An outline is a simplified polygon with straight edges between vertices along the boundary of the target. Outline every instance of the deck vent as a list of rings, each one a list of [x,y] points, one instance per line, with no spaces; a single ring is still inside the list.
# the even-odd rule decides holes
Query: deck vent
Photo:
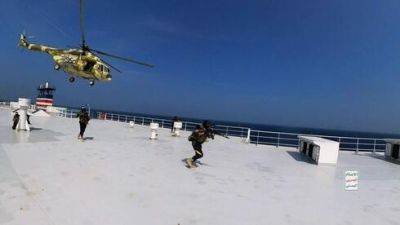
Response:
[[[182,122],[178,121],[176,122],[174,122],[173,125],[173,129],[172,136],[179,137],[180,135],[180,130],[181,130],[183,126]]]
[[[150,139],[153,140],[157,139],[158,134],[157,133],[158,127],[159,129],[159,124],[157,123],[151,122],[153,123],[150,123],[151,134]]]

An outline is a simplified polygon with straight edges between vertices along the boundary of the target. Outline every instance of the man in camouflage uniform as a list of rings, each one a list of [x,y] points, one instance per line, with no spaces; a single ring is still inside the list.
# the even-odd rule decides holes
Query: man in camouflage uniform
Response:
[[[196,167],[196,160],[197,160],[203,157],[202,144],[208,139],[206,138],[210,138],[214,139],[214,134],[212,128],[212,124],[208,121],[204,121],[200,126],[199,124],[190,136],[189,136],[188,140],[192,142],[192,145],[195,152],[195,154],[192,158],[188,158],[186,161],[190,168]]]
[[[78,136],[78,139],[83,140],[83,136],[88,123],[90,119],[89,115],[85,107],[81,107],[81,111],[77,114],[77,116],[79,119],[80,128],[80,132]]]

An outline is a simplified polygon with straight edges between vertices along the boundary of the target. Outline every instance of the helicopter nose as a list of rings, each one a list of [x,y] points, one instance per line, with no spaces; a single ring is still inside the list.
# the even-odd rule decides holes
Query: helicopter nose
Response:
[[[107,80],[110,81],[112,80],[112,77],[109,73],[106,77]]]

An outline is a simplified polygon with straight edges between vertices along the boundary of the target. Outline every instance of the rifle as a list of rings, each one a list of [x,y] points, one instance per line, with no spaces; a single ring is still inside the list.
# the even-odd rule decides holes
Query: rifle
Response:
[[[211,129],[211,135],[218,135],[223,137],[227,139],[230,139],[228,136],[219,132],[214,129]]]
[[[206,130],[206,134],[208,138],[209,137],[213,139],[214,139],[214,135],[218,135],[228,139],[230,138],[226,135],[222,134],[214,129],[214,124],[212,124],[209,120],[208,122],[207,120],[203,122],[202,125]]]

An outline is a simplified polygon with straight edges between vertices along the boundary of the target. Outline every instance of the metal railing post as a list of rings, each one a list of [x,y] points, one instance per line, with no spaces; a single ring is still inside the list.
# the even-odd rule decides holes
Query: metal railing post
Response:
[[[277,147],[279,147],[280,141],[280,133],[278,133]]]
[[[250,140],[251,136],[251,129],[249,128],[247,132],[246,142],[249,143],[251,142],[251,138]]]
[[[257,133],[256,141],[256,145],[258,145],[259,141],[259,130]]]
[[[297,143],[297,147],[300,152],[301,148],[301,141],[297,136],[297,141],[298,139]]]
[[[376,152],[376,139],[374,139],[373,150],[374,155]]]
[[[359,150],[359,138],[357,138],[356,150],[356,154],[358,154]]]

